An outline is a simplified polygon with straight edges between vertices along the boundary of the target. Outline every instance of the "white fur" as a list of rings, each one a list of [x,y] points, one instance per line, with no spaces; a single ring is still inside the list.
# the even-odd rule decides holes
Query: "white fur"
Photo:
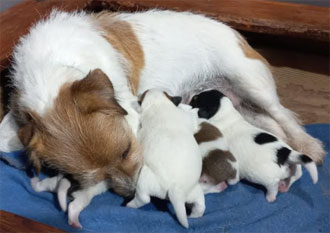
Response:
[[[317,183],[317,169],[315,163],[311,162],[306,164],[302,163],[297,157],[302,154],[295,151],[281,140],[279,138],[277,141],[260,145],[254,142],[254,137],[258,134],[265,131],[262,130],[253,126],[243,119],[243,117],[236,111],[231,102],[227,97],[222,97],[218,111],[214,116],[210,118],[210,121],[219,128],[228,142],[229,150],[235,157],[238,161],[239,167],[240,178],[249,180],[254,183],[260,184],[266,187],[267,191],[266,199],[270,202],[275,201],[280,181],[289,177],[290,173],[289,164],[303,164],[311,175],[314,183]],[[292,150],[288,158],[288,162],[280,167],[277,163],[277,158],[276,154],[278,149],[283,147],[285,147]],[[297,179],[293,179],[291,182],[295,181]]]
[[[94,197],[104,192],[108,189],[105,182],[100,182],[92,187],[84,188],[72,193],[73,201],[69,203],[68,214],[68,224],[76,228],[83,228],[79,221],[79,216],[82,210],[87,207],[93,198]],[[31,185],[35,192],[39,192],[48,191],[57,193],[57,195],[61,209],[65,212],[67,209],[67,201],[68,189],[70,188],[71,184],[68,179],[64,178],[62,174],[41,180],[37,177],[33,177],[31,180]]]
[[[17,133],[18,127],[13,117],[11,112],[9,112],[9,113],[5,115],[0,125],[0,151],[5,152],[10,152],[22,149],[24,147],[17,136]]]
[[[201,173],[202,163],[198,145],[194,139],[193,135],[197,127],[197,118],[181,109],[176,107],[162,92],[154,90],[149,90],[142,103],[141,121],[142,125],[138,135],[144,148],[144,165],[138,179],[135,198],[126,205],[130,207],[138,208],[150,202],[150,196],[155,196],[162,199],[168,198],[172,203],[178,219],[181,224],[187,228],[188,224],[185,207],[185,202],[192,202],[195,204],[192,211],[191,217],[199,217],[203,215],[205,209],[204,196],[201,188],[198,183]]]
[[[315,154],[316,159],[320,159],[324,153],[319,141],[309,136],[297,122],[292,114],[279,103],[271,73],[266,65],[258,59],[251,59],[245,56],[239,44],[238,34],[229,27],[224,24],[200,15],[185,12],[159,11],[155,10],[137,13],[124,13],[114,16],[131,24],[143,49],[145,64],[140,77],[139,93],[151,88],[160,88],[173,95],[181,95],[185,91],[199,89],[199,85],[206,83],[214,84],[222,83],[224,76],[230,83],[232,92],[243,100],[247,100],[266,110],[275,121],[264,120],[266,128],[270,128],[272,132],[285,133],[292,144],[306,154]],[[127,62],[102,36],[102,32],[97,30],[90,17],[84,13],[67,13],[54,11],[48,19],[41,21],[31,29],[29,34],[21,39],[14,52],[14,67],[13,78],[14,84],[21,93],[20,104],[40,114],[44,114],[52,105],[63,83],[83,78],[91,69],[100,68],[109,76],[114,85],[119,102],[130,114],[126,117],[135,133],[138,128],[138,117],[131,104],[135,99],[129,91],[125,71]],[[206,85],[205,89],[213,87]],[[280,135],[283,139],[286,135]]]
[[[79,217],[80,213],[83,209],[87,207],[93,198],[94,197],[106,191],[107,191],[108,188],[105,182],[99,182],[99,183],[93,186],[74,192],[72,195],[74,199],[69,205],[68,210],[68,215],[69,221],[68,219],[69,225],[70,225],[76,228],[82,228],[82,226],[79,221]]]

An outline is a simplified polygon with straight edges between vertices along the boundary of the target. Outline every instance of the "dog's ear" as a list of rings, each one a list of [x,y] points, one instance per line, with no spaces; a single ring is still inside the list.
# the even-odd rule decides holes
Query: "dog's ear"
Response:
[[[209,115],[208,111],[205,109],[202,108],[198,110],[198,117],[200,118],[209,119],[210,118]]]
[[[170,99],[173,103],[173,104],[177,106],[181,103],[182,99],[182,97],[178,96],[173,96],[175,97],[170,97]]]
[[[34,134],[34,127],[32,123],[29,123],[20,128],[19,129],[17,133],[18,137],[25,148],[26,147],[29,145],[29,144]]]
[[[166,97],[176,106],[177,106],[181,103],[182,99],[182,97],[178,96],[171,96],[166,92],[165,91],[163,92]]]
[[[115,94],[113,86],[109,78],[101,69],[96,69],[92,71],[84,78],[82,80],[76,81],[72,84],[71,89],[73,100],[79,111],[84,114],[88,114],[99,111],[104,112],[111,113],[115,113],[123,115],[127,115],[126,110],[121,107],[115,98]]]
[[[35,134],[36,130],[43,130],[43,128],[44,128],[40,118],[38,115],[30,111],[26,111],[25,113],[24,111],[25,118],[28,122],[20,128],[18,129],[17,134],[17,135],[24,147],[27,147]]]
[[[149,90],[144,91],[143,93],[140,97],[138,102],[140,106],[141,106],[144,99],[146,95]]]
[[[29,155],[29,161],[32,166],[35,170],[37,174],[39,174],[41,170],[41,162],[35,151],[31,151]]]

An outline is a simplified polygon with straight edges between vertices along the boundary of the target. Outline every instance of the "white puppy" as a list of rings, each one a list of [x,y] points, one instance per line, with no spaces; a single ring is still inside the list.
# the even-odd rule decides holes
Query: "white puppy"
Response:
[[[201,174],[202,162],[199,149],[193,135],[198,126],[198,120],[193,115],[175,106],[170,100],[174,102],[178,100],[158,90],[151,90],[144,93],[141,98],[141,119],[142,127],[139,132],[138,135],[144,148],[144,164],[138,179],[135,198],[126,205],[129,207],[138,208],[150,202],[150,196],[154,196],[163,199],[168,198],[173,205],[175,212],[180,223],[187,228],[188,224],[185,206],[186,202],[194,204],[190,217],[201,217],[205,209],[205,202],[203,192],[198,182]]]
[[[238,161],[239,167],[240,177],[254,183],[260,184],[266,187],[267,191],[266,198],[269,202],[275,201],[279,188],[280,183],[291,176],[290,167],[298,164],[302,164],[310,174],[314,184],[318,179],[318,175],[316,165],[309,156],[300,153],[294,150],[281,140],[277,138],[273,135],[265,131],[253,126],[246,121],[233,106],[231,101],[221,93],[215,90],[211,90],[200,94],[194,97],[191,103],[192,106],[199,108],[198,116],[205,116],[212,123],[218,127],[228,142],[229,150],[235,157]],[[300,177],[300,169],[296,169],[296,172],[289,185]],[[210,114],[212,111],[215,115]]]
[[[220,192],[227,188],[227,183],[231,185],[236,184],[239,180],[239,174],[238,163],[234,156],[228,150],[228,145],[225,139],[221,133],[216,126],[205,120],[201,120],[198,132],[194,136],[199,146],[203,160],[202,173],[200,180],[200,183],[204,193],[213,193]]]

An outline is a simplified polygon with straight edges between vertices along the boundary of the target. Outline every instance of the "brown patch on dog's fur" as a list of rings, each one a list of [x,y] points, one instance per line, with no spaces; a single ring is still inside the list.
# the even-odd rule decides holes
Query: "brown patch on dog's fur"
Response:
[[[208,176],[213,184],[215,185],[227,180],[236,178],[236,171],[229,162],[230,161],[235,162],[236,160],[232,154],[228,151],[224,151],[217,149],[210,152],[209,153],[203,160],[202,174],[204,174]]]
[[[113,186],[120,186],[119,194],[125,195],[134,190],[135,176],[141,165],[142,158],[140,155],[135,139],[130,128],[125,120],[126,112],[117,102],[114,97],[114,91],[111,83],[107,76],[100,70],[94,70],[83,79],[72,83],[68,83],[63,86],[54,102],[54,107],[41,118],[32,117],[29,124],[20,129],[20,137],[22,141],[28,148],[30,152],[30,159],[35,166],[37,160],[65,174],[71,174],[83,186],[87,186],[95,184],[103,180],[109,181]],[[121,157],[130,145],[130,150],[125,158]],[[126,181],[126,183],[117,183]]]
[[[214,126],[206,122],[202,122],[200,125],[200,130],[196,133],[194,134],[195,140],[196,140],[198,144],[200,144],[204,142],[213,141],[221,137],[222,137],[222,135],[220,131]]]
[[[91,15],[96,22],[106,33],[104,36],[115,49],[121,53],[124,57],[130,64],[129,71],[129,81],[133,94],[136,95],[138,90],[140,74],[142,69],[144,66],[144,55],[143,50],[136,35],[135,34],[130,24],[126,22],[116,18],[116,14],[107,12],[102,12],[97,14]]]
[[[235,33],[237,37],[239,40],[239,45],[244,53],[246,57],[253,59],[257,59],[264,63],[266,65],[270,68],[270,65],[266,59],[262,56],[248,44],[248,43],[239,32],[235,31]]]

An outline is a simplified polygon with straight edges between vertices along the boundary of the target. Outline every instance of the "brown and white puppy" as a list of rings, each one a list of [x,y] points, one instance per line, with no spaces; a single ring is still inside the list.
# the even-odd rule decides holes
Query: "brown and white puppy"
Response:
[[[220,192],[227,188],[227,183],[232,185],[236,184],[239,180],[239,173],[238,164],[235,158],[228,150],[228,146],[225,139],[217,127],[216,127],[207,121],[202,121],[198,132],[194,136],[199,146],[203,160],[202,173],[200,180],[200,183],[204,193],[213,193]]]

